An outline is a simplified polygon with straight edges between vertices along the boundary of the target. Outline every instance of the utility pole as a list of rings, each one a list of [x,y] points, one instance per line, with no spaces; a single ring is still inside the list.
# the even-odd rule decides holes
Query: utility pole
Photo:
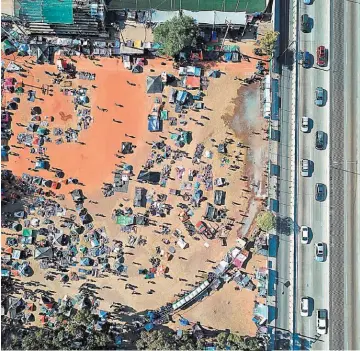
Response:
[[[223,49],[226,38],[227,35],[231,24],[231,20],[230,22],[226,21],[227,25],[227,27],[224,38],[223,39],[221,47],[221,52]]]

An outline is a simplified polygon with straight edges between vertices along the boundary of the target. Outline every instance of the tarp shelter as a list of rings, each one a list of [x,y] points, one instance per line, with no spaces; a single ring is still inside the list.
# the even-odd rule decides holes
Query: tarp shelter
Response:
[[[117,216],[117,220],[116,223],[121,225],[124,226],[133,225],[135,217],[134,216],[130,216],[120,215],[121,216]]]
[[[209,76],[207,77],[218,78],[221,76],[220,70],[210,70],[207,75]]]
[[[6,69],[7,72],[17,72],[22,71],[22,68],[18,65],[13,62],[10,62]]]
[[[150,16],[150,22],[160,24],[165,22],[171,20],[179,14],[177,11],[164,11],[152,10]]]
[[[184,87],[188,89],[195,89],[200,88],[200,77],[194,76],[187,76],[184,78],[183,85]]]
[[[200,77],[201,75],[201,69],[202,68],[193,66],[190,66],[186,67],[186,74],[189,76],[193,76]]]
[[[180,91],[178,91],[176,99],[177,102],[181,105],[185,104],[186,101],[188,97],[188,92],[184,90]]]
[[[53,258],[53,249],[50,247],[36,247],[34,253],[34,258],[38,260],[39,259],[49,259]]]
[[[140,182],[154,184],[158,184],[160,180],[160,173],[158,172],[150,172],[143,170],[141,170],[137,178],[137,181]]]
[[[224,205],[225,203],[226,192],[221,190],[215,190],[214,195],[214,203],[217,205]]]
[[[2,51],[3,51],[5,55],[9,55],[17,51],[17,48],[7,39],[2,42]]]
[[[84,198],[85,198],[81,189],[76,189],[71,192],[71,193],[73,201],[75,201],[75,202],[84,200]]]
[[[153,329],[154,328],[154,324],[152,323],[146,323],[144,327],[146,331],[149,331]]]
[[[148,118],[148,130],[151,132],[156,132],[160,131],[160,120],[157,116],[151,115],[149,115]]]
[[[161,94],[163,90],[163,83],[160,75],[158,76],[148,76],[147,79],[146,92],[149,94]]]

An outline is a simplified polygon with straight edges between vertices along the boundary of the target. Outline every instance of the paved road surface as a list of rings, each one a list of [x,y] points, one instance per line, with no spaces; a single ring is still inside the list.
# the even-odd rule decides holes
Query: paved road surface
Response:
[[[316,309],[329,309],[329,259],[324,262],[318,262],[314,260],[315,251],[314,244],[323,241],[328,247],[328,258],[331,253],[329,245],[329,195],[324,202],[315,201],[315,189],[316,183],[322,183],[326,185],[329,191],[329,149],[332,145],[329,139],[325,150],[315,150],[315,131],[323,131],[329,136],[330,124],[329,120],[331,95],[329,91],[331,62],[324,68],[318,67],[316,63],[316,48],[323,44],[328,50],[330,46],[330,4],[328,0],[315,0],[312,5],[300,5],[300,16],[306,12],[313,21],[313,27],[310,33],[300,33],[300,50],[307,51],[313,56],[314,62],[312,68],[300,68],[299,93],[299,125],[303,115],[311,118],[311,130],[308,134],[300,131],[300,124],[298,128],[299,138],[298,159],[309,159],[313,165],[313,172],[311,177],[303,177],[299,174],[297,223],[299,227],[303,225],[308,226],[311,230],[311,240],[309,244],[301,244],[299,235],[297,242],[298,252],[297,266],[298,278],[296,321],[296,331],[299,336],[300,349],[310,349],[324,350],[329,349],[328,335],[323,336],[317,335],[316,326]],[[300,298],[307,296],[313,300],[311,317],[300,317]],[[328,92],[326,105],[320,108],[314,104],[316,87],[322,87]]]
[[[330,348],[335,349],[360,349],[360,240],[360,222],[358,218],[360,213],[360,112],[359,83],[360,77],[358,66],[360,58],[359,36],[360,24],[360,2],[354,1],[334,0],[332,18],[332,34],[334,50],[332,58],[336,66],[333,70],[331,85],[334,95],[334,99],[331,110],[331,136],[334,141],[334,147],[331,153],[332,206],[331,225],[331,241],[333,253],[331,258],[330,285],[331,296],[330,307]]]

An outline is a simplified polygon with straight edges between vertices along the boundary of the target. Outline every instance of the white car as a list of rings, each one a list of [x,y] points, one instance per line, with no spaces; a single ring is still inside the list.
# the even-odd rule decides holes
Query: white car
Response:
[[[317,333],[321,335],[327,334],[327,310],[325,309],[319,309],[316,314],[317,320]]]
[[[309,297],[302,297],[301,299],[300,312],[301,316],[306,317],[308,317],[310,314],[309,299],[310,301]]]
[[[304,117],[306,116],[302,117],[301,124],[301,131],[305,133],[309,132],[310,128],[309,121],[309,117]]]
[[[301,243],[304,244],[308,244],[310,240],[309,229],[309,227],[305,226],[301,226],[300,230],[301,238]]]
[[[301,162],[301,176],[305,177],[309,177],[310,175],[310,161],[307,159],[302,159]]]

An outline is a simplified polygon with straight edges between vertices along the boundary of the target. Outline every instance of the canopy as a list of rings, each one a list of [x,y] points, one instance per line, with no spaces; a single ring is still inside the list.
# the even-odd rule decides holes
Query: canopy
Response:
[[[130,216],[120,215],[121,216],[117,216],[117,221],[116,223],[124,226],[131,225],[135,224],[134,223],[134,216]]]
[[[147,88],[146,92],[149,94],[151,94],[162,93],[163,89],[163,85],[162,80],[160,75],[158,76],[148,76],[147,79]]]

